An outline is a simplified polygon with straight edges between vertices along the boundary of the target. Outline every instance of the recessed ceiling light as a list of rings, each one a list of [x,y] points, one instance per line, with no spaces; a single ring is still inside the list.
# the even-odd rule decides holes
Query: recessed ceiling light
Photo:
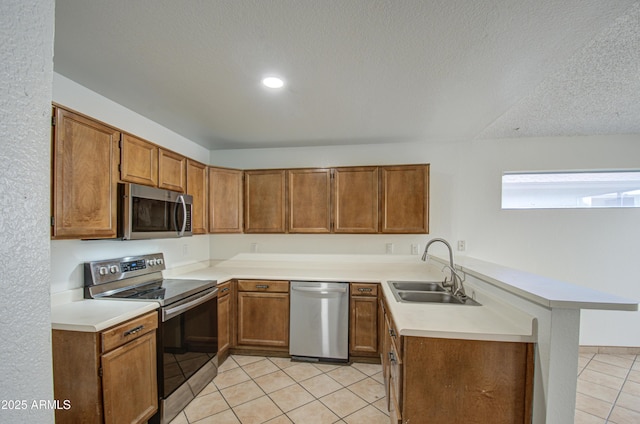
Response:
[[[275,88],[273,89],[282,88],[284,85],[284,80],[278,77],[265,77],[262,81],[263,85],[269,88]]]

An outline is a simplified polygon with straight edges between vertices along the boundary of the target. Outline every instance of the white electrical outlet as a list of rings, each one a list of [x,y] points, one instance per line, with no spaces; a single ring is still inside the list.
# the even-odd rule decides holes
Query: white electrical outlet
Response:
[[[251,253],[257,253],[258,251],[258,243],[251,243],[250,249]]]
[[[189,249],[187,244],[183,244],[182,248],[182,252],[183,256],[188,256],[189,252]]]
[[[393,243],[386,243],[386,254],[393,254],[394,248],[394,247]]]
[[[419,244],[411,244],[411,254],[413,255],[417,255],[419,254],[420,246]]]
[[[460,251],[465,251],[466,249],[466,241],[464,240],[459,240],[457,243],[457,250]]]

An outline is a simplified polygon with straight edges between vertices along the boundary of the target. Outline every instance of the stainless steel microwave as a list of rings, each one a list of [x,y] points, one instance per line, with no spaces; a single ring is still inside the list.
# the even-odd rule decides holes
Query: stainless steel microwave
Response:
[[[178,192],[135,184],[121,184],[119,196],[121,200],[120,215],[120,236],[125,240],[151,239],[162,238],[174,238],[192,235],[192,207],[193,199],[191,195]]]

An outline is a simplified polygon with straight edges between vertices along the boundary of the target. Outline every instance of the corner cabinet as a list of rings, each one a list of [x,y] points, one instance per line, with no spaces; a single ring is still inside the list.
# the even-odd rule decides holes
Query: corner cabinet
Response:
[[[207,178],[207,168],[204,164],[188,159],[186,165],[186,193],[193,197],[192,214],[192,230],[193,234],[206,234],[208,221],[207,216],[208,209],[207,200],[208,195]]]
[[[380,167],[381,200],[380,233],[428,233],[429,205],[429,165],[404,165],[402,166],[390,166]]]
[[[527,343],[448,339],[399,335],[391,315],[382,300],[381,310],[384,327],[381,357],[383,365],[383,374],[391,423],[426,423],[441,424],[474,422],[479,423],[489,422],[499,424],[531,423],[532,409],[534,345]]]
[[[58,330],[52,330],[52,342],[54,385],[54,398],[69,400],[71,405],[70,409],[55,409],[56,423],[106,423],[146,423],[158,410],[156,331],[158,323],[158,314],[154,311],[98,333]]]
[[[237,280],[237,348],[267,349],[271,351],[279,351],[288,352],[289,342],[289,281],[257,280]]]
[[[92,239],[115,238],[117,234],[117,192],[120,132],[106,125],[71,111],[56,106],[55,112],[53,138],[52,193],[52,239]]]
[[[209,191],[209,233],[242,233],[243,229],[243,171],[234,169],[221,168],[215,167],[208,167]]]

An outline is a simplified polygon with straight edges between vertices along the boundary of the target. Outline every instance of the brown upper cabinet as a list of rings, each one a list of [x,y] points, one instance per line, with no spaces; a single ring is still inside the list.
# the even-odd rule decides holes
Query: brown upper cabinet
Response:
[[[122,181],[151,186],[158,186],[158,147],[152,143],[129,134],[124,133],[122,137],[121,148],[121,158],[120,177]]]
[[[331,169],[295,169],[287,171],[288,185],[288,195],[289,233],[331,233]]]
[[[380,167],[381,177],[381,216],[380,233],[428,233],[429,201],[429,165],[405,165],[401,166],[390,166]]]
[[[429,181],[429,165],[412,165],[327,168],[314,169],[264,170],[245,172],[245,233],[428,233]]]
[[[52,187],[52,239],[88,239],[115,238],[117,234],[117,169],[119,150],[120,132],[104,124],[74,112],[56,106],[54,119],[52,169],[53,176]]]
[[[378,184],[378,167],[346,167],[334,169],[334,202],[333,207],[334,233],[378,233],[378,211],[379,207]]]
[[[242,233],[243,229],[243,171],[232,169],[208,167],[209,181],[209,233]]]
[[[208,193],[207,184],[207,166],[188,158],[186,168],[186,192],[193,197],[192,216],[192,234],[207,234],[207,197]]]
[[[250,171],[245,171],[244,192],[244,228],[246,233],[286,233],[286,215],[285,211],[286,199],[286,170],[252,170]]]
[[[185,193],[186,188],[186,164],[187,158],[171,151],[160,148],[159,150],[158,181],[158,187]]]
[[[162,148],[148,141],[125,133],[121,144],[120,177],[122,181],[162,188],[185,193],[187,184],[186,180],[187,158],[177,153]]]

